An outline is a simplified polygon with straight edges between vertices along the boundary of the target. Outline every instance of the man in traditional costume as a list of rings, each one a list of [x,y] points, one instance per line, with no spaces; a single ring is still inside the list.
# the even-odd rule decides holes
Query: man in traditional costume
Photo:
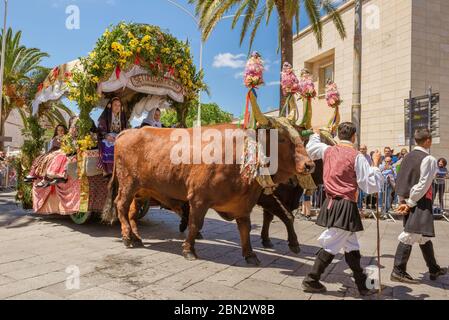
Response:
[[[429,269],[430,278],[433,282],[440,276],[445,275],[448,269],[440,267],[436,262],[432,240],[435,236],[434,219],[432,209],[432,184],[436,176],[438,168],[437,160],[429,154],[429,150],[432,144],[432,137],[431,132],[426,128],[416,130],[414,138],[418,146],[403,159],[397,181],[396,186],[396,190],[401,204],[397,212],[404,215],[404,230],[400,235],[398,239],[399,243],[395,257],[394,268],[391,277],[392,281],[408,283],[414,284],[418,282],[407,273],[407,263],[411,254],[413,244],[418,243],[422,252],[426,264]]]
[[[320,283],[321,276],[332,262],[337,254],[344,248],[346,261],[352,272],[360,295],[368,295],[374,293],[374,290],[369,290],[366,285],[367,277],[360,263],[361,259],[360,248],[356,233],[364,230],[357,205],[358,193],[359,188],[368,194],[380,192],[384,177],[378,168],[381,160],[381,154],[377,151],[373,156],[373,166],[372,168],[364,156],[355,149],[354,144],[356,137],[356,128],[354,124],[347,122],[341,124],[338,129],[339,144],[331,147],[321,142],[319,130],[315,130],[315,134],[311,138],[307,146],[308,153],[312,160],[324,159],[324,185],[327,197],[322,207],[317,221],[318,225],[327,228],[318,239],[322,248],[318,253],[312,270],[303,281],[302,286],[305,292],[318,293],[326,292],[325,286]]]

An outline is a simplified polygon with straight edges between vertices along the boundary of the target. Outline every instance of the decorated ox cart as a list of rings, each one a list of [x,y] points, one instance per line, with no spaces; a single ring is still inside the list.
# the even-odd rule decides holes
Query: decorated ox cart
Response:
[[[67,157],[65,170],[66,174],[64,182],[42,187],[37,179],[33,183],[33,209],[36,214],[45,215],[54,214],[69,215],[76,224],[84,224],[96,213],[102,212],[106,197],[109,180],[105,178],[103,171],[99,165],[101,152],[98,147],[95,125],[90,116],[95,108],[112,108],[111,99],[119,97],[128,126],[131,119],[142,118],[144,113],[151,113],[157,109],[174,108],[178,114],[178,120],[181,126],[185,123],[185,118],[187,113],[186,106],[203,86],[201,74],[197,72],[192,60],[188,44],[180,41],[156,27],[150,25],[121,23],[108,29],[98,41],[96,47],[88,56],[54,68],[40,87],[33,103],[33,114],[37,114],[41,105],[67,97],[76,102],[80,110],[80,116],[72,122],[72,128],[76,128],[76,137],[63,138],[60,151]],[[151,202],[139,203],[139,218],[143,217],[148,211]]]

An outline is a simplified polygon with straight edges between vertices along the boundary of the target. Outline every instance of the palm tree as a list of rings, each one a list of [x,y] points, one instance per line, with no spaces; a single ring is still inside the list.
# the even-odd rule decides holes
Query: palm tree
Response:
[[[293,33],[294,27],[299,31],[300,13],[300,9],[304,6],[319,47],[321,48],[323,38],[322,33],[321,10],[331,17],[336,28],[342,38],[346,38],[346,31],[335,1],[331,0],[221,0],[189,0],[190,3],[194,3],[196,8],[196,13],[200,18],[200,22],[203,32],[203,40],[207,40],[213,30],[222,17],[232,10],[235,14],[231,28],[235,28],[240,17],[244,16],[240,38],[241,45],[250,30],[249,46],[251,50],[257,32],[263,20],[268,24],[274,10],[278,12],[279,34],[279,47],[281,54],[281,66],[286,62],[292,63],[293,59]]]
[[[34,97],[39,85],[45,78],[49,74],[50,70],[40,66],[42,59],[49,56],[48,54],[43,52],[36,48],[28,48],[21,44],[21,31],[14,33],[10,27],[6,34],[5,68],[4,75],[3,100],[0,124],[0,136],[4,136],[5,130],[5,123],[13,110],[17,110],[24,121],[29,115],[31,102]],[[70,110],[60,103],[54,103],[44,106],[40,112],[39,116],[53,124],[60,121],[65,122],[63,112],[71,114]],[[0,37],[0,51],[3,35],[3,33]],[[0,150],[3,150],[3,142],[0,142]],[[28,122],[23,121],[24,125]]]
[[[20,109],[24,107],[26,103],[24,96],[22,95],[24,88],[30,80],[29,75],[36,70],[44,57],[48,57],[48,54],[42,52],[36,48],[27,48],[20,44],[21,36],[21,32],[20,31],[14,34],[11,28],[9,28],[6,34],[6,42],[5,59],[3,95],[2,96],[3,102],[0,123],[0,135],[3,136],[5,131],[5,123],[13,109]],[[0,149],[3,149],[3,143],[0,141]],[[3,40],[4,33],[3,31],[0,40]]]

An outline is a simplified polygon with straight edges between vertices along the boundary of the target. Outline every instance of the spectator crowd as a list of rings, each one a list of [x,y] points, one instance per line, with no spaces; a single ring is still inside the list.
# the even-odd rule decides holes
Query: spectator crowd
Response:
[[[383,219],[388,218],[388,214],[393,213],[394,209],[398,204],[398,198],[395,191],[396,187],[396,180],[401,168],[401,163],[408,153],[407,149],[403,149],[397,153],[390,147],[385,147],[383,151],[382,162],[380,169],[384,177],[384,184],[381,192],[377,195],[366,195],[363,191],[359,191],[358,204],[359,210],[363,216],[369,211],[376,211],[378,206]],[[439,214],[448,213],[449,207],[449,202],[445,204],[445,198],[446,186],[449,176],[447,165],[447,160],[441,157],[438,161],[438,173],[433,185],[434,213]],[[318,186],[318,190],[313,195],[305,194],[302,198],[302,208],[300,218],[311,221],[312,212],[312,208],[319,209],[325,197],[325,191],[323,186]],[[361,145],[359,151],[367,160],[370,165],[374,165],[372,157],[375,151],[369,152],[367,145]]]
[[[0,151],[0,191],[2,191],[15,188],[17,181],[16,172],[12,165],[12,158],[7,156],[4,151]]]

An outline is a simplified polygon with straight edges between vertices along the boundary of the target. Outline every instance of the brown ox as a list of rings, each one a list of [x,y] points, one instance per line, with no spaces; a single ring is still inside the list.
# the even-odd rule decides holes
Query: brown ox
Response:
[[[195,240],[199,231],[203,227],[205,215],[209,209],[214,209],[227,221],[236,220],[240,234],[243,254],[249,264],[258,264],[259,260],[253,251],[250,242],[250,232],[251,228],[250,215],[262,192],[262,187],[255,181],[250,183],[241,178],[240,165],[236,163],[236,144],[234,139],[234,164],[172,164],[170,160],[173,147],[180,145],[171,139],[172,129],[143,128],[138,130],[128,130],[120,135],[115,146],[115,167],[110,186],[111,199],[115,197],[114,190],[118,191],[115,200],[116,213],[113,205],[106,206],[103,217],[104,221],[112,221],[117,213],[121,225],[123,239],[126,247],[142,245],[135,217],[129,217],[128,213],[131,205],[136,206],[135,198],[153,198],[181,215],[183,205],[188,201],[190,208],[189,233],[183,245],[183,254],[186,259],[193,260],[197,258],[194,247]],[[278,172],[272,176],[274,183],[284,183],[295,174],[303,174],[313,171],[314,165],[307,154],[300,136],[292,137],[287,130],[280,129],[278,141]],[[225,137],[225,130],[234,130],[238,128],[233,125],[218,125],[207,128],[218,130]],[[188,133],[192,139],[194,130],[188,129]],[[209,144],[202,142],[201,151]],[[270,145],[268,134],[266,145]],[[223,140],[223,151],[226,144]]]

